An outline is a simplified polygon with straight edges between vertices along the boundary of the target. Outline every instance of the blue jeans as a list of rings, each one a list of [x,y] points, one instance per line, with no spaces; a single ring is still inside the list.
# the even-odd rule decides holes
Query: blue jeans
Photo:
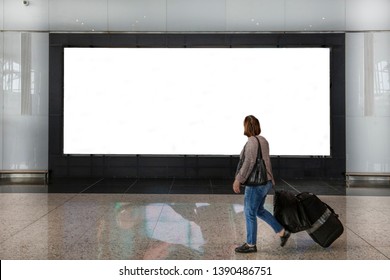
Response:
[[[257,239],[257,216],[271,226],[273,230],[277,233],[281,231],[283,227],[275,218],[270,212],[264,209],[264,205],[266,197],[268,192],[272,186],[272,182],[268,181],[265,185],[252,187],[250,186],[245,186],[245,190],[244,207],[246,222],[247,238],[247,243],[252,245],[256,245]]]

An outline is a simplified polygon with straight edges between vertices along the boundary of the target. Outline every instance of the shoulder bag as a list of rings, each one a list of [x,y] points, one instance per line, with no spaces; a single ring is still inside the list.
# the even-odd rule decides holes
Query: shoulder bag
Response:
[[[268,181],[266,166],[262,156],[262,152],[260,143],[257,137],[255,137],[258,143],[258,150],[257,155],[256,162],[250,174],[244,184],[244,185],[249,186],[257,186],[266,184]],[[245,150],[243,154],[243,155],[239,162],[237,170],[238,172],[242,166],[245,159]]]

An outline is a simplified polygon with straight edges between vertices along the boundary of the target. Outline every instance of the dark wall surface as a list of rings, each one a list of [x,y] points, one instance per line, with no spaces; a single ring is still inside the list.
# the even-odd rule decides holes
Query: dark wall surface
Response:
[[[64,47],[215,47],[331,47],[331,59],[330,72],[331,86],[330,91],[331,157],[272,157],[273,171],[276,178],[344,178],[346,166],[345,131],[345,33],[294,34],[290,33],[272,34],[123,34],[103,34],[51,33],[49,41],[50,45],[49,50],[49,171],[51,177],[122,177],[145,178],[230,178],[234,177],[239,156],[174,156],[122,155],[118,156],[106,155],[63,155],[63,51]]]

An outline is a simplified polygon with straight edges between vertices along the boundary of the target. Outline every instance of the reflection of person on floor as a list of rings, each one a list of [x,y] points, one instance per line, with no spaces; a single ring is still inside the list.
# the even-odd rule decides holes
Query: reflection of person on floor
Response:
[[[172,209],[186,220],[190,221],[192,224],[196,224],[199,230],[201,235],[192,235],[189,240],[190,244],[194,246],[197,244],[202,245],[197,247],[199,253],[202,259],[220,259],[226,249],[226,243],[237,235],[236,228],[237,223],[241,222],[242,216],[237,213],[242,213],[242,205],[226,203],[200,203],[173,203],[169,204]],[[225,244],[222,247],[221,244]]]
[[[246,243],[236,248],[235,251],[241,253],[246,253],[257,252],[256,241],[257,243],[257,217],[263,220],[272,227],[272,229],[280,236],[282,248],[285,245],[291,233],[284,229],[271,213],[264,208],[264,205],[267,194],[271,187],[275,184],[273,176],[271,163],[269,153],[269,146],[268,142],[264,137],[260,136],[261,131],[260,124],[257,118],[251,115],[244,118],[244,133],[248,138],[248,140],[240,155],[240,159],[244,156],[244,161],[241,167],[237,172],[233,185],[233,189],[235,193],[240,193],[240,186],[244,184],[245,188],[244,207],[246,221],[247,239]],[[258,147],[258,143],[258,139],[261,146],[263,159],[264,159],[267,171],[267,178],[268,180],[266,184],[257,186],[245,186],[245,182],[249,176],[256,162]]]
[[[175,238],[176,236],[172,237],[168,232],[172,232],[172,228],[176,223],[179,227],[186,221],[162,221],[158,227],[156,226],[157,220],[160,216],[162,207],[171,207],[166,204],[162,205],[136,205],[128,203],[118,203],[116,209],[116,226],[112,227],[106,224],[106,229],[109,233],[108,238],[115,240],[122,249],[123,255],[121,257],[129,259],[174,259],[178,257],[183,258],[194,259],[199,258],[199,252],[180,243],[171,242],[171,238]],[[173,211],[166,210],[168,214],[167,220],[172,219],[177,219],[179,215]]]
[[[169,205],[174,211],[180,215],[186,220],[194,224],[198,227],[200,232],[200,236],[194,236],[190,242],[198,242],[201,248],[205,247],[203,246],[214,244],[214,240],[219,236],[219,231],[221,230],[221,226],[217,220],[211,222],[210,217],[215,217],[215,207],[213,207],[208,203],[194,203],[182,205],[173,203]],[[219,213],[220,220],[227,217],[220,217],[224,213]],[[201,253],[205,252],[202,248]]]

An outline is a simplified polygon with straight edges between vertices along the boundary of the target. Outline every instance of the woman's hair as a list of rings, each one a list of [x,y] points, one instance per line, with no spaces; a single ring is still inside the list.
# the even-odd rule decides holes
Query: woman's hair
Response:
[[[261,133],[261,129],[260,124],[258,119],[252,115],[248,115],[250,116],[245,117],[244,122],[244,135],[249,136],[247,137],[255,136],[259,135]]]

